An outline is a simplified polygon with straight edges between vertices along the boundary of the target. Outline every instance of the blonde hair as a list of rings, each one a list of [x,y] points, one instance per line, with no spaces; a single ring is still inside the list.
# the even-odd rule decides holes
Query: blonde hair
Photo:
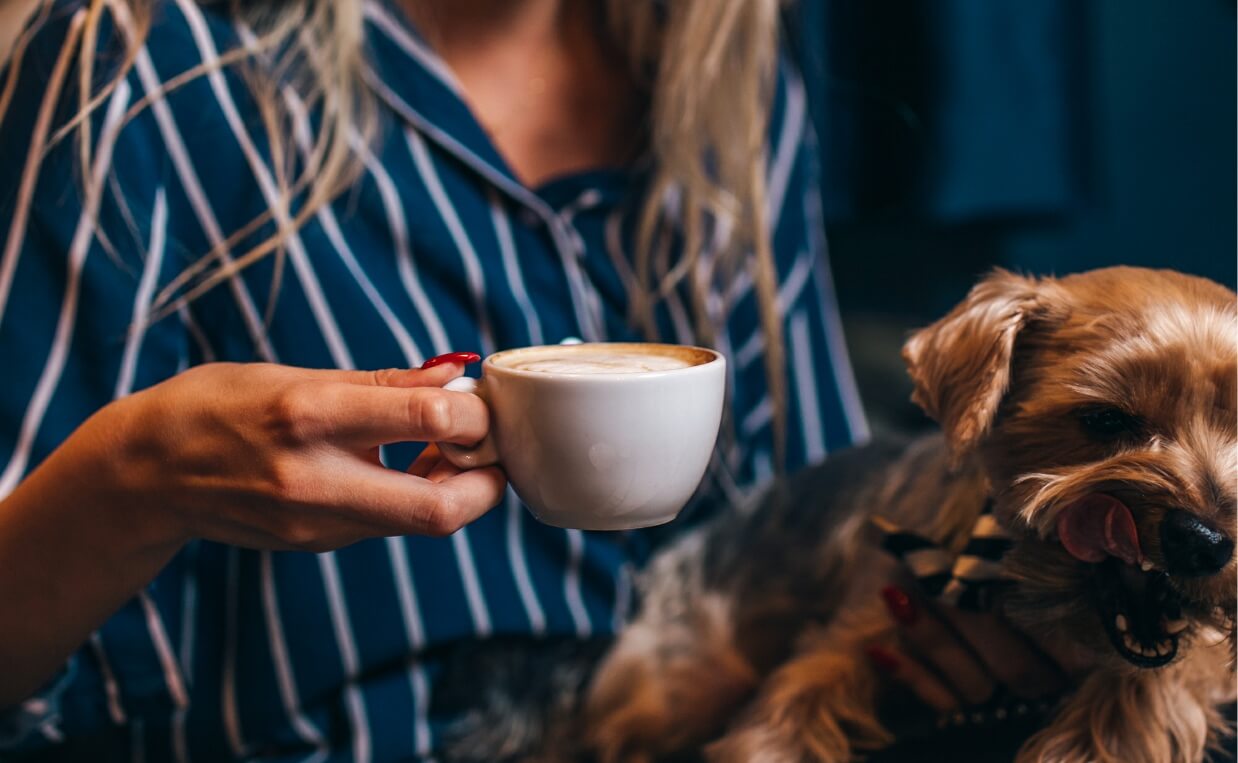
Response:
[[[713,289],[747,270],[758,298],[774,421],[776,463],[783,464],[786,390],[782,334],[766,204],[767,123],[775,73],[779,0],[606,0],[606,27],[650,101],[648,146],[654,168],[652,186],[638,217],[632,321],[653,338],[655,308],[673,289],[688,286],[696,341],[713,345],[719,325],[708,298]],[[255,33],[245,46],[222,53],[214,66],[261,61],[245,69],[268,134],[273,171],[280,194],[279,202],[188,267],[157,296],[151,313],[155,321],[259,259],[274,253],[278,273],[287,237],[356,180],[362,167],[356,144],[370,140],[377,126],[371,95],[362,83],[364,4],[355,0],[228,0],[231,15]],[[85,21],[72,25],[65,45],[79,60],[78,115],[47,140],[48,147],[76,132],[81,167],[89,168],[92,143],[90,116],[129,71],[147,37],[154,0],[85,0]],[[125,55],[109,85],[91,89],[98,28],[106,9],[124,33]],[[289,148],[295,122],[280,91],[287,86],[319,117],[317,133],[296,172],[295,151]],[[39,0],[35,23],[14,43],[9,76],[0,93],[0,120],[12,95],[25,46],[51,8],[52,0]],[[132,105],[128,117],[211,67],[205,64],[176,77]],[[232,246],[273,220],[276,233],[234,259],[225,257]],[[683,239],[676,261],[671,261],[671,237]],[[294,216],[292,200],[304,195]],[[96,226],[101,244],[111,249]]]

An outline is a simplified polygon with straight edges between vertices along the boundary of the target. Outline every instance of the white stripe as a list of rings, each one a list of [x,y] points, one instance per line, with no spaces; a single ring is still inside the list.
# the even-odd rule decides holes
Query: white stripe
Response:
[[[182,672],[188,684],[192,685],[193,660],[195,646],[197,603],[197,575],[196,570],[197,558],[200,551],[200,541],[192,540],[186,547],[185,573],[182,602],[182,630],[179,657]]]
[[[815,463],[826,456],[826,445],[824,437],[824,424],[818,398],[819,393],[813,365],[813,349],[806,315],[800,310],[791,316],[789,327],[789,357],[793,371],[800,410],[801,429],[805,444],[805,458],[807,463]]]
[[[828,249],[819,193],[816,188],[810,188],[804,197],[806,223],[809,227],[808,235],[818,262],[813,271],[814,281],[817,291],[820,320],[825,329],[826,347],[836,386],[840,396],[852,444],[861,444],[870,440],[870,432],[852,368],[832,280],[828,258]]]
[[[470,612],[477,634],[483,637],[490,635],[492,631],[492,624],[480,585],[479,578],[465,529],[463,528],[453,534],[451,538],[461,575]]]
[[[550,233],[560,260],[567,275],[568,296],[572,299],[572,310],[576,315],[576,323],[587,342],[600,342],[604,339],[603,324],[599,314],[597,299],[598,290],[588,286],[579,261],[585,255],[583,247],[578,244],[579,234],[556,217],[550,224]]]
[[[294,730],[302,740],[318,748],[319,753],[325,757],[326,743],[321,733],[301,711],[294,677],[287,651],[286,641],[278,611],[278,604],[270,551],[261,551],[260,564],[263,606],[271,653],[282,704]]]
[[[393,568],[396,572],[395,580],[402,618],[410,643],[410,651],[415,652],[420,651],[425,645],[426,639],[424,625],[420,613],[416,592],[411,575],[411,568],[402,537],[389,537],[385,539],[392,562]]]
[[[116,399],[127,395],[131,390],[137,359],[145,332],[149,304],[162,261],[166,239],[167,214],[166,195],[161,187],[156,193],[151,224],[151,235],[143,272],[134,302],[131,324],[114,392]],[[188,706],[188,698],[180,670],[156,606],[147,593],[143,591],[137,594],[145,616],[147,630],[162,667],[166,685],[177,709],[182,710]]]
[[[767,449],[762,448],[757,450],[753,456],[752,462],[754,477],[753,483],[755,487],[763,486],[769,483],[774,477],[774,471],[772,457],[770,453]]]
[[[120,702],[119,687],[103,646],[99,635],[97,631],[90,635],[90,644],[97,659],[104,688],[110,719],[114,725],[121,726],[126,723],[126,715]]]
[[[802,140],[805,124],[805,94],[803,82],[792,72],[788,71],[785,78],[787,99],[775,155],[769,173],[767,203],[770,230],[775,231],[778,225],[795,158]]]
[[[416,661],[412,661],[409,670],[410,680],[412,688],[415,711],[413,728],[415,753],[422,756],[428,755],[432,747],[432,739],[431,730],[428,719],[428,709],[430,702],[428,681],[422,668]]]
[[[506,279],[510,286],[514,297],[525,318],[531,345],[545,344],[540,321],[527,291],[518,262],[510,224],[507,215],[501,208],[497,195],[491,190],[489,196],[491,217],[504,267]]]
[[[210,363],[216,361],[216,354],[203,331],[186,305],[180,305],[177,310],[182,322],[201,353],[203,362]],[[186,366],[188,362],[186,358]]]
[[[182,188],[212,248],[219,249],[219,257],[225,268],[233,261],[229,251],[221,247],[225,238],[195,170],[168,104],[163,97],[154,99],[150,106]],[[277,362],[277,358],[266,334],[259,313],[247,288],[239,276],[235,274],[227,280],[251,339],[263,359],[269,362]],[[135,69],[147,95],[159,92],[162,86],[147,49],[143,45],[135,59]],[[127,34],[126,11],[123,4],[110,5]]]
[[[546,624],[544,612],[539,602],[527,563],[521,529],[524,510],[513,492],[509,488],[505,505],[507,513],[506,532],[507,549],[511,561],[514,578],[520,598],[529,617],[531,633],[544,634]]]
[[[597,204],[600,200],[600,193],[595,189],[590,188],[580,193],[576,199],[564,206],[558,217],[564,228],[563,236],[555,236],[556,245],[571,277],[577,282],[582,301],[586,307],[590,321],[589,325],[582,325],[582,330],[588,337],[591,327],[593,340],[598,341],[604,338],[604,317],[598,289],[587,283],[589,279],[588,272],[579,265],[588,256],[586,244],[575,226],[574,219],[577,213]]]
[[[139,599],[143,607],[147,628],[151,637],[153,646],[159,659],[170,695],[177,708],[187,707],[189,703],[188,697],[176,658],[157,608],[145,591],[139,593]]]
[[[271,209],[275,213],[281,229],[288,231],[286,239],[289,254],[316,322],[337,367],[347,369],[356,367],[310,263],[299,234],[292,230],[291,220],[279,204],[279,192],[272,177],[247,132],[219,68],[209,68],[206,75],[228,123]],[[326,553],[317,556],[327,592],[330,613],[347,679],[345,698],[353,730],[352,734],[354,757],[358,762],[368,760],[371,752],[368,720],[360,693],[353,681],[360,671],[339,581],[338,571],[333,554]],[[204,62],[210,66],[217,62],[218,54],[204,19],[196,5],[190,0],[176,0],[186,18]]]
[[[176,0],[188,23],[203,62],[207,67],[205,75],[229,126],[281,230],[286,232],[285,241],[290,259],[301,283],[303,292],[336,365],[341,368],[353,368],[352,358],[310,262],[299,233],[294,230],[286,209],[279,202],[280,193],[273,178],[246,129],[218,63],[218,53],[204,18],[193,0]]]
[[[442,59],[408,32],[400,22],[390,16],[380,3],[367,0],[364,7],[365,15],[379,27],[390,38],[423,67],[457,95],[461,100],[465,100],[463,90],[452,72]]]
[[[409,238],[400,195],[393,181],[380,162],[366,148],[354,145],[361,155],[364,164],[374,180],[382,201],[396,255],[397,267],[400,279],[414,306],[422,323],[430,337],[435,355],[451,351],[450,343],[441,321],[420,282],[413,263]]]
[[[613,264],[628,295],[633,294],[639,287],[635,274],[626,258],[622,244],[622,208],[615,210],[608,218],[604,228],[606,247]]]
[[[421,136],[413,129],[405,129],[405,138],[415,166],[459,254],[466,273],[475,314],[478,320],[481,349],[484,355],[492,353],[495,348],[486,302],[484,278],[480,262],[470,239],[464,229],[457,212],[447,195]],[[469,542],[467,528],[462,528],[452,535],[452,542],[474,625],[479,635],[484,636],[491,634],[492,622],[481,588],[478,574]]]
[[[426,640],[425,630],[411,573],[412,568],[406,552],[405,541],[402,537],[387,537],[386,542],[392,564],[402,618],[409,641],[409,652],[414,655],[424,647]],[[422,668],[415,660],[410,660],[409,679],[413,698],[414,714],[413,722],[414,750],[421,755],[428,753],[431,742],[428,716],[429,702],[428,684]]]
[[[791,270],[782,282],[778,290],[776,309],[780,315],[785,315],[798,301],[810,279],[815,268],[814,256],[809,252],[801,252],[794,263]],[[758,359],[765,348],[763,331],[758,326],[737,352],[735,360],[741,368],[745,368]]]
[[[145,335],[150,302],[162,263],[166,241],[167,225],[167,206],[165,189],[161,186],[156,193],[151,222],[151,236],[147,247],[146,260],[133,305],[132,319],[121,362],[121,368],[113,397],[119,398],[128,394],[132,389],[138,355]]]
[[[566,270],[580,332],[587,341],[600,341],[603,335],[601,323],[594,325],[593,316],[586,309],[589,292],[585,287],[577,264],[569,231],[564,231],[562,222],[554,211],[538,196],[494,167],[423,116],[392,91],[368,65],[361,70],[363,79],[395,112],[422,132],[453,153],[491,183],[529,208],[547,225]]]
[[[37,171],[44,160],[44,148],[65,75],[65,70],[74,57],[77,47],[69,42],[77,39],[86,16],[86,9],[76,11],[70,23],[64,43],[48,81],[57,85],[46,90],[37,115],[23,170],[14,208],[9,233],[0,263],[0,322],[2,324],[19,256],[19,248],[25,237],[25,230],[29,220],[30,207],[39,176]]]
[[[97,218],[104,175],[109,168],[113,151],[131,89],[126,81],[120,80],[112,96],[100,136],[100,142],[91,171],[91,182],[69,250],[63,299],[52,346],[35,389],[28,403],[14,450],[0,479],[0,499],[12,492],[24,474],[35,438],[57,387],[66,362],[75,326],[81,277],[94,235],[94,222]]]
[[[193,671],[193,661],[197,606],[197,585],[196,564],[201,542],[195,540],[188,543],[185,550],[185,571],[182,596],[181,637],[179,656],[182,674],[187,684],[192,685],[194,680]],[[172,727],[171,731],[174,759],[179,763],[190,763],[190,757],[186,733],[187,716],[190,706],[175,709],[172,718]]]
[[[483,355],[490,355],[494,350],[494,343],[486,301],[484,276],[479,259],[454,206],[449,199],[422,137],[414,130],[410,128],[404,131],[407,144],[422,181],[450,235],[464,267],[475,312],[479,325],[480,342]]]
[[[753,436],[772,421],[774,408],[771,398],[766,396],[744,416],[740,424],[741,432],[747,437]]]
[[[565,531],[568,542],[569,557],[565,574],[564,586],[566,602],[575,625],[577,635],[582,638],[589,636],[593,632],[587,611],[584,605],[581,587],[580,570],[583,557],[584,536],[580,530],[570,529]]]
[[[336,217],[330,204],[323,204],[315,215],[340,258],[384,323],[399,346],[407,364],[411,367],[418,367],[425,359],[401,321],[395,315],[359,264],[341,231]],[[284,97],[297,123],[297,139],[303,154],[307,156],[312,150],[309,119],[303,103],[290,88],[284,88]],[[249,46],[256,43],[251,32],[242,26],[241,31]]]
[[[221,687],[221,712],[226,739],[233,756],[237,758],[245,758],[247,751],[240,725],[236,696],[236,655],[238,644],[238,613],[240,549],[231,545],[227,550],[225,589],[224,640],[223,648]]]
[[[716,448],[710,459],[710,470],[717,484],[723,491],[727,503],[731,506],[739,507],[746,503],[748,496],[747,491],[740,487],[736,481],[731,469],[723,460],[721,455]]]
[[[361,672],[355,642],[348,621],[347,609],[337,566],[331,554],[318,554],[317,559],[323,579],[333,627],[345,674],[345,700],[352,728],[353,757],[359,763],[370,760],[371,754],[370,732],[363,699],[355,682]]]

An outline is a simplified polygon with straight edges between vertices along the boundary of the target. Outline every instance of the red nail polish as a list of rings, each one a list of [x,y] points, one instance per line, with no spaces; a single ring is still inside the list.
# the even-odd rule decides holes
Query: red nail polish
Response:
[[[868,658],[878,669],[884,673],[891,674],[896,672],[899,668],[901,663],[897,656],[889,650],[879,645],[869,645],[864,648],[865,653]]]
[[[471,352],[452,352],[433,357],[427,360],[422,364],[421,369],[428,369],[446,363],[457,363],[463,365],[467,365],[478,361],[482,358],[479,354]]]
[[[919,614],[915,605],[908,594],[897,586],[885,586],[881,592],[882,598],[893,617],[901,624],[905,626],[913,625],[917,621]]]

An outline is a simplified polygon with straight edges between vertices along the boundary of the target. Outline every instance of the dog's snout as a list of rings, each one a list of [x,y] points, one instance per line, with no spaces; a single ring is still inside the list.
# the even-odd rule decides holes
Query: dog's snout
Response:
[[[1223,569],[1232,557],[1234,550],[1234,541],[1189,512],[1181,510],[1171,510],[1166,515],[1161,526],[1162,549],[1170,572],[1179,575],[1197,577],[1215,574]]]

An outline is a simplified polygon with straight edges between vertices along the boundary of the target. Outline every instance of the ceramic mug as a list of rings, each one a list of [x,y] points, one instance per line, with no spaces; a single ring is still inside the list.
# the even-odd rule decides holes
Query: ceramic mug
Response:
[[[587,343],[514,349],[496,353],[483,360],[481,380],[460,376],[446,388],[477,394],[487,403],[491,416],[491,434],[481,443],[470,448],[440,442],[439,448],[451,463],[467,468],[499,462],[517,494],[539,520],[553,526],[590,530],[623,530],[663,524],[675,518],[696,490],[708,465],[720,427],[725,391],[725,357],[712,350],[688,346],[647,343]]]

